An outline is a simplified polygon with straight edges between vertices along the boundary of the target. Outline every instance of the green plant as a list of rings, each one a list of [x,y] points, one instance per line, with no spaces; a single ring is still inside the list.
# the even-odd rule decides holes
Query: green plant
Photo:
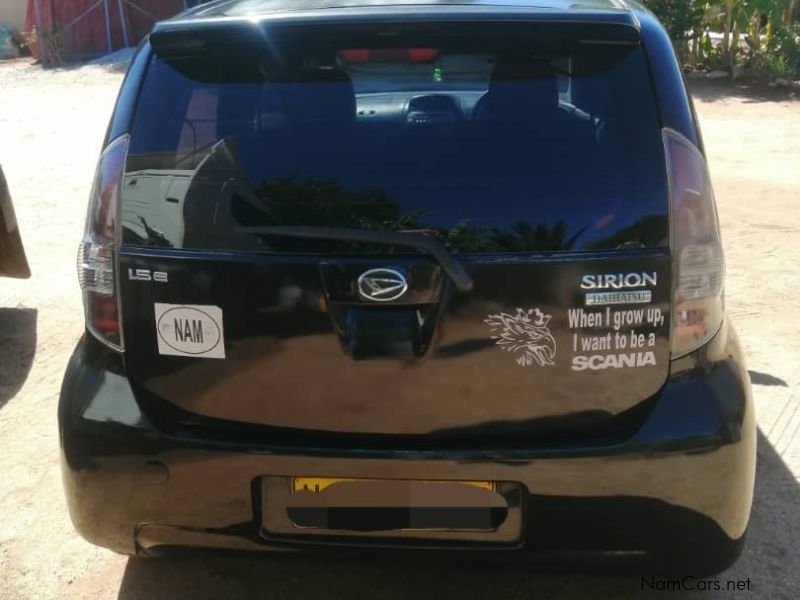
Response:
[[[760,48],[754,50],[750,58],[750,65],[755,74],[771,78],[794,79],[800,78],[800,42],[794,29],[789,27],[780,27],[771,32],[770,36]]]
[[[701,0],[645,0],[646,5],[659,19],[667,31],[680,57],[685,60],[689,55],[688,42],[690,38],[697,34],[700,30],[706,10],[706,2]]]
[[[800,41],[795,30],[789,27],[785,27],[774,32],[767,46],[776,59],[774,67],[780,71],[784,77],[796,78],[800,77]]]

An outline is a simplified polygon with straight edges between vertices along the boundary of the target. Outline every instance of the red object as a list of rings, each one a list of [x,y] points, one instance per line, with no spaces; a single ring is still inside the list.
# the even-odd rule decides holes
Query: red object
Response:
[[[353,63],[366,63],[372,61],[372,52],[368,49],[346,49],[339,52],[340,59],[346,62]]]
[[[115,296],[107,296],[93,292],[89,292],[90,298],[87,300],[90,302],[92,323],[97,331],[101,333],[108,339],[114,343],[118,344],[120,331],[119,314],[119,310],[117,300]]]
[[[345,62],[354,63],[387,62],[400,62],[427,63],[435,61],[439,56],[441,50],[433,48],[378,48],[376,49],[344,49],[339,52],[339,58]]]
[[[106,21],[105,3],[101,1],[93,8],[98,0],[28,0],[26,23],[26,32],[38,31],[36,7],[38,3],[39,25],[45,36],[55,33],[60,37],[61,59],[68,60],[98,56],[109,52],[108,37],[110,33],[112,52],[124,48],[125,44],[122,22],[123,18],[127,29],[129,46],[135,46],[151,29],[155,21],[145,13],[152,15],[159,21],[179,13],[183,7],[183,0],[138,0],[122,1],[122,19],[119,13],[120,2],[116,0],[107,0],[108,12],[108,25]],[[40,43],[32,43],[31,51],[35,58],[40,59]],[[38,38],[43,36],[39,31]]]
[[[416,63],[426,63],[435,61],[439,56],[440,52],[439,49],[429,48],[410,48],[408,52],[410,61]]]

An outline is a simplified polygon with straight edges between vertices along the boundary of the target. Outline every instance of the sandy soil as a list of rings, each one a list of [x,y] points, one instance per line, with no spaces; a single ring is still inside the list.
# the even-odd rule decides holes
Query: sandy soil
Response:
[[[7,177],[34,275],[27,282],[0,279],[0,599],[96,599],[303,598],[416,597],[580,598],[641,598],[639,579],[511,573],[384,564],[326,563],[305,559],[202,557],[158,561],[129,559],[89,545],[73,533],[64,504],[58,466],[56,419],[57,394],[66,361],[83,328],[74,259],[99,146],[122,75],[106,64],[47,73],[23,60],[0,63],[0,159]],[[753,598],[800,598],[800,442],[797,435],[800,430],[800,310],[800,212],[796,207],[800,189],[800,102],[786,96],[701,82],[694,89],[718,198],[728,261],[728,304],[749,356],[760,427],[759,474],[750,536],[743,558],[720,579],[751,578]]]

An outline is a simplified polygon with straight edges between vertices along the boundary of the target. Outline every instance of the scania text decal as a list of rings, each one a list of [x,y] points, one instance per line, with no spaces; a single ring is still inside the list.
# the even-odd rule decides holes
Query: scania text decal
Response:
[[[587,310],[583,308],[568,309],[568,327],[572,334],[572,349],[571,370],[576,371],[655,366],[656,362],[655,348],[657,339],[655,331],[664,325],[665,317],[661,309],[656,307],[628,309],[613,309],[609,305],[603,310]],[[602,334],[595,333],[591,330],[605,330]]]

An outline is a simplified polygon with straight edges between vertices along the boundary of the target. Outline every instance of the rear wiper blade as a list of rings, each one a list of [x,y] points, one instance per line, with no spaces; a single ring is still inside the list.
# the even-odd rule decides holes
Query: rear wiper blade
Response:
[[[460,263],[446,248],[441,242],[429,235],[414,233],[338,228],[295,226],[259,226],[237,228],[238,232],[258,235],[281,236],[306,239],[314,239],[346,241],[410,247],[427,254],[434,258],[451,279],[459,292],[465,293],[473,290],[473,280]]]

